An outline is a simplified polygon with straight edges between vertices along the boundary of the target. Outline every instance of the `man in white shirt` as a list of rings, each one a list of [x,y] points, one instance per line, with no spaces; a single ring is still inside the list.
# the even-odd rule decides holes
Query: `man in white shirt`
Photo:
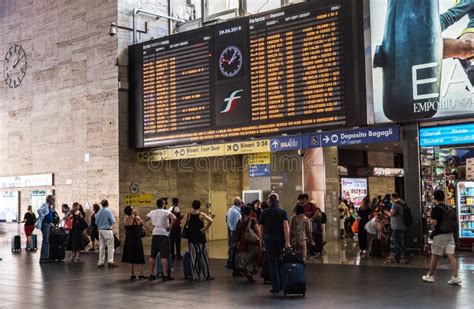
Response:
[[[163,272],[168,269],[168,272],[166,277],[163,273],[162,282],[166,281],[175,280],[171,276],[168,267],[168,258],[170,254],[170,249],[169,232],[175,221],[176,217],[168,210],[163,209],[164,205],[164,199],[158,199],[156,203],[158,209],[149,212],[146,217],[146,222],[151,221],[153,226],[152,235],[152,242],[150,258],[150,275],[149,280],[156,280],[156,274],[155,261],[158,254],[160,253]]]

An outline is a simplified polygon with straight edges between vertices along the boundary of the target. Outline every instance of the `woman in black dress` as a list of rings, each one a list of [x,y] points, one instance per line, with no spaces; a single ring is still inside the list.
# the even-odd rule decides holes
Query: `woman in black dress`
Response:
[[[362,255],[365,255],[367,252],[367,241],[368,243],[367,236],[368,238],[367,232],[365,229],[365,225],[371,220],[372,214],[372,210],[370,207],[370,200],[369,196],[366,196],[363,200],[361,205],[358,211],[359,224],[358,231],[358,237],[359,247]]]
[[[71,255],[70,260],[72,262],[79,262],[79,252],[85,249],[86,242],[84,238],[83,231],[87,228],[87,224],[84,219],[84,213],[80,210],[79,203],[74,202],[70,211],[66,218],[72,218],[73,221],[72,228],[69,233],[68,244],[67,249],[71,251]]]
[[[134,272],[134,266],[139,265],[139,274],[138,279],[145,279],[143,272],[145,261],[143,246],[142,241],[142,235],[141,231],[142,221],[140,217],[136,215],[136,211],[132,206],[127,206],[124,210],[126,217],[124,220],[124,226],[126,233],[125,237],[125,241],[123,249],[122,259],[122,263],[126,263],[130,264],[130,279],[133,280],[137,278]]]
[[[94,205],[93,203],[93,213],[91,217],[90,228],[91,247],[89,251],[95,251],[96,246],[95,243],[99,241],[99,235],[98,228],[95,221],[95,215],[100,209],[100,208],[99,204],[95,203]]]

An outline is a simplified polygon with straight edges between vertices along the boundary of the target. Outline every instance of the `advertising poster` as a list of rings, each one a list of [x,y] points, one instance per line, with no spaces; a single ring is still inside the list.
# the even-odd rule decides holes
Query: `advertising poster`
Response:
[[[31,191],[29,196],[30,204],[32,207],[34,213],[36,214],[39,207],[45,203],[47,195],[51,195],[53,191],[49,190],[34,190],[32,191]]]
[[[360,207],[362,201],[368,193],[367,179],[363,178],[341,178],[341,192],[342,198],[349,202],[349,201],[354,203],[355,207]]]
[[[19,195],[18,191],[12,191],[8,192],[0,192],[0,222],[18,222],[19,199]]]
[[[446,117],[452,117],[474,113],[474,66],[470,59],[474,58],[474,0],[430,0],[413,2],[412,0],[369,0],[370,5],[371,49],[372,54],[371,63],[372,68],[374,117],[376,123],[408,121]]]

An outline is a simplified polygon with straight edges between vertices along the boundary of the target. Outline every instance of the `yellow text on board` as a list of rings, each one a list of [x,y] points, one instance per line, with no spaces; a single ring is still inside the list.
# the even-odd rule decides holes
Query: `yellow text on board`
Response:
[[[270,140],[256,140],[254,141],[250,141],[230,143],[225,143],[225,155],[246,154],[266,152],[270,152]]]
[[[128,206],[132,206],[136,207],[143,206],[153,206],[153,202],[154,198],[153,194],[127,194],[125,197],[125,205]]]
[[[248,165],[253,165],[270,164],[271,162],[271,156],[270,152],[263,152],[261,153],[249,154],[248,157]]]
[[[172,160],[181,159],[188,159],[195,158],[210,157],[223,156],[225,155],[224,148],[224,144],[216,144],[214,145],[207,145],[199,146],[185,147],[169,149],[171,152],[171,156],[170,156]]]

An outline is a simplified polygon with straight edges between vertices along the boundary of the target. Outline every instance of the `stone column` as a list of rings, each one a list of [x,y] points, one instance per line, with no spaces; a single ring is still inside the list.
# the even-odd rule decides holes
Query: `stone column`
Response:
[[[304,192],[310,195],[310,199],[315,201],[317,205],[326,213],[328,220],[326,227],[326,240],[334,240],[338,238],[339,229],[338,226],[338,212],[337,208],[338,204],[339,190],[338,160],[337,147],[331,147],[329,148],[320,148],[306,149],[304,155],[303,166]]]

